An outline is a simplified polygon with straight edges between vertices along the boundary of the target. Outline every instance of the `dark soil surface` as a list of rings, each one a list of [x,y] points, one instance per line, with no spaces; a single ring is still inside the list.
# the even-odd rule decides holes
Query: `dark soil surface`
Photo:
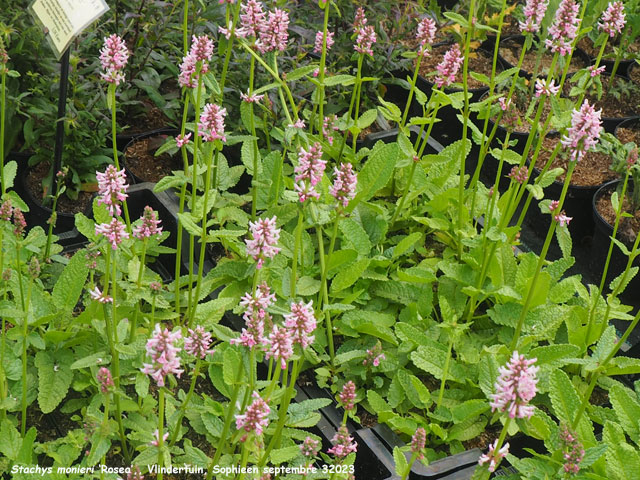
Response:
[[[512,65],[517,66],[522,48],[522,43],[514,39],[509,39],[501,43],[499,51],[500,55],[508,62]],[[533,75],[537,61],[538,52],[535,50],[529,50],[525,55],[521,69]],[[540,60],[540,64],[538,70],[538,75],[542,75],[546,76],[550,67],[552,62],[553,54],[545,48]],[[569,68],[569,73],[577,71],[588,66],[588,63],[582,58],[574,54]]]
[[[165,176],[171,175],[173,170],[179,170],[183,167],[181,159],[179,155],[171,156],[165,153],[157,157],[154,156],[155,151],[163,144],[168,135],[160,135],[139,140],[128,146],[125,152],[126,166],[133,174],[145,181],[153,182],[157,182]]]
[[[121,117],[117,117],[118,125],[126,127],[122,133],[127,134],[131,134],[140,133],[165,127],[170,124],[170,120],[154,103],[147,99],[142,100],[142,106],[137,108],[142,108],[142,112],[136,114],[131,111],[127,112]]]
[[[629,75],[630,79],[637,85],[640,86],[640,66],[634,65],[631,69]]]
[[[534,96],[532,97],[527,97],[523,95],[514,96],[514,100],[516,109],[516,113],[518,117],[518,124],[514,130],[515,132],[524,133],[528,133],[531,129],[531,124],[535,116],[539,99]],[[546,121],[551,111],[551,104],[547,99],[540,118],[539,124],[540,128]],[[530,116],[526,116],[531,102],[535,103],[530,113]],[[491,119],[495,122],[496,118],[495,117]],[[504,92],[505,96],[508,92]],[[504,114],[502,118],[504,119]]]
[[[75,201],[64,194],[58,199],[57,208],[58,212],[74,214],[80,212],[85,212],[88,208],[92,201],[93,193],[86,191],[81,191]],[[44,195],[42,185],[42,181],[48,173],[50,168],[49,164],[42,162],[33,167],[27,172],[26,185],[33,198],[37,200],[43,199]]]
[[[621,95],[617,98],[614,94],[609,94],[609,75],[602,75],[602,97],[598,100],[596,94],[588,92],[585,97],[591,105],[595,106],[596,110],[602,110],[601,118],[623,118],[637,115],[640,110],[640,88],[629,88],[630,82],[622,77],[616,76],[613,87],[616,91],[630,92],[628,95]],[[564,84],[563,93],[568,95],[573,85],[569,82]]]
[[[571,185],[578,186],[597,186],[616,178],[617,174],[610,169],[611,161],[608,155],[598,152],[589,152],[580,159],[575,168],[571,178]],[[536,167],[542,169],[550,157],[551,153],[560,139],[559,137],[546,137],[536,162]],[[559,176],[556,180],[560,182],[564,181],[568,165],[568,157],[562,148],[551,164],[551,169],[560,167],[566,172]]]
[[[630,218],[626,217],[621,218],[617,236],[622,242],[629,245],[633,243],[640,229],[640,211],[633,212],[627,199],[623,203],[623,211],[634,216]],[[611,196],[614,190],[612,190],[599,197],[596,203],[596,207],[599,213],[608,224],[612,226],[615,224],[616,214],[611,203]]]
[[[634,126],[619,128],[616,131],[616,135],[619,140],[624,144],[629,142],[633,142],[640,146],[640,121],[637,121]]]
[[[433,81],[433,77],[428,77],[429,73],[436,72],[437,65],[442,62],[443,58],[446,53],[453,45],[442,45],[435,47],[427,57],[422,59],[419,73],[431,82]],[[493,59],[492,54],[482,50],[478,49],[471,52],[468,66],[469,72],[475,72],[483,74],[490,77],[492,68],[492,63]],[[483,87],[486,85],[468,76],[468,88],[473,89]],[[462,81],[462,65],[456,78],[456,81]],[[497,74],[504,70],[498,62],[496,72]],[[463,51],[463,46],[460,50]]]

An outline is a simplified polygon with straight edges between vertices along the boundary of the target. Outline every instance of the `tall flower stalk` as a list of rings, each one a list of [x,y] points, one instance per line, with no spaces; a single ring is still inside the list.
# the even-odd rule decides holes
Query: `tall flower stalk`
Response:
[[[0,104],[0,187],[2,196],[3,198],[6,191],[6,183],[4,175],[4,169],[5,151],[4,153],[5,133],[6,105],[6,78],[9,71],[7,66],[9,59],[4,43],[0,37],[0,40]]]

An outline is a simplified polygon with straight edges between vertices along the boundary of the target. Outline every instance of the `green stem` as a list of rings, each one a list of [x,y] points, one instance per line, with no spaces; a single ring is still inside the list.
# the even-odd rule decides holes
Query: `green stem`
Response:
[[[158,446],[157,444],[158,452],[158,461],[157,459],[159,470],[157,476],[157,480],[162,480],[163,476],[162,470],[164,463],[164,457],[163,453],[164,443],[163,435],[164,425],[164,418],[165,396],[164,387],[160,387],[159,392],[159,402],[158,425]]]
[[[405,480],[407,479],[414,464],[417,458],[417,454],[414,452],[411,457],[409,462],[402,475],[401,480]]]
[[[28,321],[33,279],[32,278],[29,284],[23,319],[23,328],[22,335],[23,333],[22,352],[22,374],[21,417],[21,435],[24,439],[26,432],[27,391],[27,355],[28,333]]]
[[[409,93],[402,118],[399,127],[400,130],[402,130],[406,124],[406,122],[412,101],[416,85],[422,58],[428,48],[425,44],[424,46],[420,48],[417,59],[416,64],[410,85]],[[431,95],[433,98],[433,89]]]
[[[323,35],[323,40],[321,56],[318,75],[318,80],[319,84],[318,89],[318,102],[317,104],[319,113],[318,124],[318,132],[322,133],[322,128],[324,120],[324,112],[323,108],[324,106],[325,88],[324,84],[326,67],[327,45],[326,41],[328,33],[328,24],[330,4],[331,2],[327,0],[324,6]],[[313,120],[310,124],[312,130],[314,126]]]
[[[147,242],[147,237],[143,241],[143,248],[140,260],[140,263],[136,285],[138,293],[141,289],[142,279],[144,274],[146,254]],[[128,340],[130,344],[134,342],[137,325],[137,318],[141,307],[139,299],[136,303],[136,306],[130,327],[129,338]]]
[[[238,382],[233,388],[227,410],[221,435],[216,450],[216,452],[208,468],[207,473],[206,480],[211,480],[213,472],[213,467],[217,465],[223,452],[223,446],[227,444],[228,440],[228,436],[232,420],[233,420],[236,409],[236,403],[241,385]]]
[[[293,253],[292,266],[290,284],[290,290],[291,298],[295,299],[296,295],[297,273],[297,269],[298,257],[300,250],[301,241],[303,226],[303,211],[301,206],[299,210],[298,220],[295,232],[294,252]]]
[[[111,108],[112,152],[115,166],[117,170],[120,170],[117,147],[116,136],[117,127],[116,126],[116,88],[115,84],[110,84],[108,88],[108,93],[110,97]],[[122,203],[128,233],[131,232],[131,224],[126,199]],[[52,173],[55,175],[56,172]]]
[[[528,289],[527,295],[518,320],[514,335],[510,347],[510,351],[515,351],[517,346],[518,342],[524,323],[524,321],[536,291],[535,287],[543,265],[546,260],[546,257],[557,223],[553,218],[547,233],[537,264],[535,273]],[[570,161],[560,197],[557,211],[561,211],[576,163],[575,161]]]
[[[362,66],[364,58],[364,54],[360,54],[358,58],[358,65],[357,72],[354,89],[355,104],[354,105],[355,112],[354,113],[354,121],[357,125],[359,114],[359,110],[361,94],[362,80],[361,82],[362,72]],[[359,134],[354,134],[352,141],[352,148],[355,152],[356,148],[356,144]]]
[[[222,103],[224,94],[224,88],[230,60],[231,54],[233,50],[233,46],[235,38],[235,29],[237,22],[239,14],[240,8],[242,2],[238,1],[235,8],[233,15],[233,19],[230,34],[230,38],[227,42],[227,46],[225,54],[224,64],[220,78],[220,95],[219,102]],[[226,26],[224,27],[228,28],[228,21]]]
[[[5,117],[6,95],[6,65],[2,67],[1,81],[0,98],[0,185],[2,197],[4,197],[6,190],[6,183],[4,177],[4,153],[5,131]]]
[[[249,112],[250,134],[254,137],[253,144],[253,158],[252,193],[251,216],[252,221],[256,221],[257,207],[257,197],[258,187],[257,183],[258,171],[258,145],[254,114],[254,102],[249,102]],[[255,71],[255,59],[252,55],[250,58],[250,65],[249,86],[248,95],[250,99],[253,94]]]
[[[447,355],[443,369],[443,373],[436,407],[437,410],[441,406],[443,398],[451,359],[454,337],[453,333],[451,332],[448,347],[448,351]]]
[[[189,4],[189,0],[184,0],[183,23],[182,28],[183,26],[183,54],[186,56],[189,50],[188,43],[188,22]]]
[[[186,396],[184,401],[181,406],[179,416],[173,433],[171,436],[169,443],[169,448],[174,444],[177,438],[179,432],[181,428],[181,423],[184,417],[186,409],[189,403],[194,391],[196,382],[199,375],[199,371],[201,363],[201,359],[197,357],[196,362],[192,376],[189,390]]]

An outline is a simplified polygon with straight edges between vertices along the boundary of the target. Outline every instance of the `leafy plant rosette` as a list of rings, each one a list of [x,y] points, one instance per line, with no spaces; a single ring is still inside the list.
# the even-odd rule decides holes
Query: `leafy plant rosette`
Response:
[[[600,139],[600,114],[580,97],[559,129],[563,138],[555,153],[568,156],[568,170],[560,199],[544,199],[544,190],[558,173],[542,174],[530,185],[529,152],[536,156],[552,118],[539,122],[546,102],[556,105],[576,40],[590,25],[581,24],[584,6],[564,0],[548,29],[554,59],[547,79],[538,83],[534,120],[522,154],[512,150],[508,134],[500,148],[488,149],[495,131],[468,122],[471,110],[490,110],[495,101],[496,71],[488,78],[490,96],[472,106],[467,83],[468,52],[478,26],[475,1],[469,3],[468,16],[454,15],[465,35],[437,67],[437,81],[430,98],[415,89],[414,75],[407,104],[399,106],[380,100],[380,111],[399,125],[397,141],[357,149],[353,140],[374,114],[360,113],[363,65],[376,55],[376,24],[359,8],[352,24],[356,74],[336,74],[327,67],[330,54],[329,16],[338,3],[319,2],[323,20],[314,45],[321,57],[291,71],[280,70],[288,47],[289,12],[254,1],[226,3],[217,41],[199,32],[188,40],[190,3],[184,2],[184,57],[178,69],[183,111],[180,134],[158,151],[179,150],[185,167],[157,183],[156,190],[176,194],[178,229],[169,233],[150,207],[137,219],[128,217],[126,180],[113,151],[113,164],[97,174],[99,190],[91,218],[76,214],[76,227],[91,243],[67,255],[37,227],[25,234],[20,201],[12,191],[4,192],[0,210],[2,342],[0,346],[0,469],[24,476],[29,466],[95,468],[76,477],[191,474],[173,468],[195,468],[207,478],[300,478],[267,470],[272,467],[315,468],[310,478],[351,478],[359,449],[350,433],[348,418],[358,423],[364,408],[412,442],[394,451],[397,475],[406,478],[414,461],[426,462],[466,449],[466,442],[486,432],[492,436],[474,476],[485,479],[506,459],[525,478],[553,478],[579,473],[590,478],[624,478],[640,461],[637,392],[619,378],[640,372],[639,360],[616,355],[640,319],[617,298],[637,269],[630,266],[640,251],[634,244],[626,270],[608,286],[583,285],[579,276],[566,274],[574,261],[563,204],[574,167]],[[343,414],[341,426],[325,446],[314,429],[328,400],[293,401],[299,376],[306,371],[338,398]],[[113,135],[116,131],[117,87],[126,80],[127,45],[115,34],[105,39],[102,61]],[[507,191],[483,184],[463,173],[474,141],[481,158],[488,153],[513,164]],[[553,218],[540,254],[516,249],[522,218],[533,199]],[[434,153],[425,153],[427,141],[442,105],[459,110],[463,137]],[[226,128],[230,59],[248,64],[249,84],[232,87],[243,92],[238,130]],[[177,238],[175,277],[164,284],[153,268],[153,256],[172,252],[162,244],[170,234]],[[547,450],[521,460],[508,453],[508,440],[518,434],[542,440]],[[351,87],[349,109],[341,121],[329,113],[328,92],[339,85]],[[531,1],[525,7],[525,51],[543,20]],[[418,55],[429,55],[434,23],[422,18],[417,29]],[[229,168],[221,147],[241,142],[242,166]],[[292,88],[305,82],[313,86],[311,105],[297,103]],[[245,169],[254,179],[245,195],[228,192]],[[38,419],[54,418],[67,432],[51,435]],[[520,67],[516,67],[509,93],[497,103],[505,116]],[[561,248],[561,258],[551,261],[545,257],[554,238]],[[631,321],[622,337],[608,323],[613,319]],[[462,77],[461,92],[448,95],[443,89]],[[409,117],[412,96],[422,108],[422,115]],[[206,272],[207,255],[216,251],[215,266]],[[16,167],[9,162],[2,176],[11,177]],[[515,220],[519,200],[525,200],[524,212]],[[500,31],[506,5],[496,20]],[[560,57],[565,70],[555,71]]]

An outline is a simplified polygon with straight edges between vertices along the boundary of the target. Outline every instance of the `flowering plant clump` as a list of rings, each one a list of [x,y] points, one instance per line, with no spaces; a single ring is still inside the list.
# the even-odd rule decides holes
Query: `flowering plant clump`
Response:
[[[630,378],[640,372],[640,360],[620,351],[640,321],[633,283],[640,246],[635,223],[624,213],[639,205],[637,145],[613,141],[603,82],[634,46],[638,23],[633,3],[562,0],[551,13],[548,1],[461,3],[453,10],[422,2],[277,1],[174,2],[170,16],[153,2],[132,13],[122,4],[111,21],[95,20],[72,50],[69,63],[70,88],[66,114],[59,125],[66,135],[62,167],[50,171],[57,188],[44,194],[54,211],[43,226],[32,203],[20,199],[15,144],[28,149],[51,134],[43,126],[55,74],[40,29],[26,29],[17,0],[8,0],[0,32],[0,477],[14,478],[29,472],[11,470],[34,464],[65,468],[123,465],[129,470],[106,473],[124,478],[285,478],[413,478],[424,467],[494,432],[474,467],[473,479],[487,480],[508,461],[514,477],[622,479],[640,453],[637,414],[640,404]],[[586,218],[571,185],[590,176],[594,149],[614,162],[597,170],[619,175],[621,185],[597,203],[616,218],[604,249],[589,235],[576,236]],[[134,106],[152,120],[169,121],[178,129],[148,141],[150,169],[162,173],[156,184],[128,185],[126,169],[136,165],[119,136],[144,123],[129,117]],[[73,217],[75,230],[64,231],[61,193],[73,182],[98,195]],[[501,41],[516,28],[524,34],[511,68],[501,69],[498,54],[512,52]],[[580,69],[574,47],[592,35],[595,59]],[[68,428],[64,436],[42,431],[40,418],[52,414]],[[79,124],[92,125],[92,115],[111,127],[110,140],[98,127],[87,136],[76,133]],[[434,58],[432,46],[446,35],[455,37],[444,57]],[[369,442],[380,437],[394,449],[375,459]],[[603,269],[585,273],[601,253]],[[110,116],[95,106],[105,93]],[[541,440],[523,450],[518,443],[528,437]],[[83,144],[92,140],[101,145],[99,155]],[[81,160],[92,167],[89,174],[75,164]],[[104,30],[124,26],[120,35]]]

